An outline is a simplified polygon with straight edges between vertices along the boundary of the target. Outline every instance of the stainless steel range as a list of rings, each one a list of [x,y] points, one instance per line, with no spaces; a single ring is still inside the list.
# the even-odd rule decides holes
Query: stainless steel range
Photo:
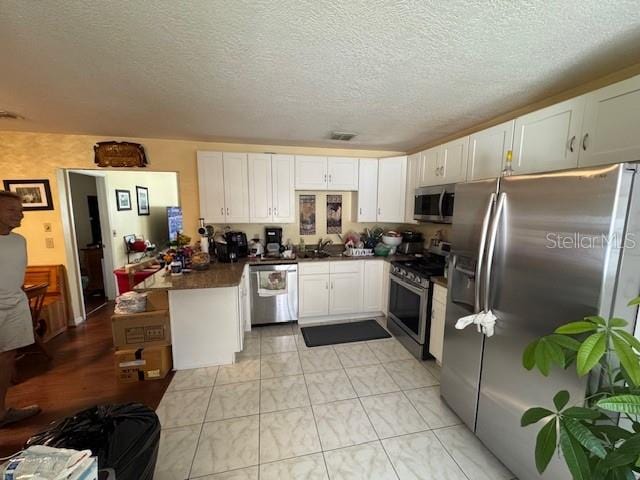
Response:
[[[393,261],[391,265],[388,328],[405,347],[418,359],[430,358],[429,347],[429,341],[433,287],[430,277],[443,275],[445,265],[445,257],[440,255],[428,254],[413,260],[399,261]]]

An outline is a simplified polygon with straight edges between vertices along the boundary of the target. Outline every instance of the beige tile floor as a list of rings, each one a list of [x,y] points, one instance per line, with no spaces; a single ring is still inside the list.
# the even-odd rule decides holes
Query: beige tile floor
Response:
[[[514,477],[477,439],[442,401],[439,394],[439,367],[433,362],[418,362],[394,339],[312,348],[306,347],[296,324],[254,329],[246,335],[245,348],[234,365],[177,372],[157,410],[163,428],[155,480],[316,480],[388,480],[509,480]]]

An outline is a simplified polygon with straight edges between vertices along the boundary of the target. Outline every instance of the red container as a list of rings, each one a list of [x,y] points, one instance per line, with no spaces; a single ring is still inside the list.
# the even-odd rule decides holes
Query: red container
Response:
[[[141,282],[158,271],[157,267],[156,269],[147,269],[140,271],[135,272],[133,275],[133,285],[129,285],[129,274],[123,269],[118,269],[114,270],[114,275],[115,273],[118,289],[118,294],[121,295],[126,292],[131,291],[133,287]]]

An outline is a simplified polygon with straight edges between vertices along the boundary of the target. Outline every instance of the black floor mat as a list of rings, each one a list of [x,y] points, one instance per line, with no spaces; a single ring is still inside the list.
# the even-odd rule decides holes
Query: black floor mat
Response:
[[[390,338],[391,336],[385,329],[374,320],[372,319],[362,321],[336,324],[307,327],[302,327],[301,331],[307,347],[313,347],[354,342]]]

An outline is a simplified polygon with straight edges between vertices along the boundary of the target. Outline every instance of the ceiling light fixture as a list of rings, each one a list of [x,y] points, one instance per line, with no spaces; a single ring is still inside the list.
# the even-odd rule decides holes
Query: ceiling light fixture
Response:
[[[344,141],[349,141],[353,139],[358,134],[354,133],[342,132],[332,131],[334,132],[331,132],[329,137],[331,140]]]

